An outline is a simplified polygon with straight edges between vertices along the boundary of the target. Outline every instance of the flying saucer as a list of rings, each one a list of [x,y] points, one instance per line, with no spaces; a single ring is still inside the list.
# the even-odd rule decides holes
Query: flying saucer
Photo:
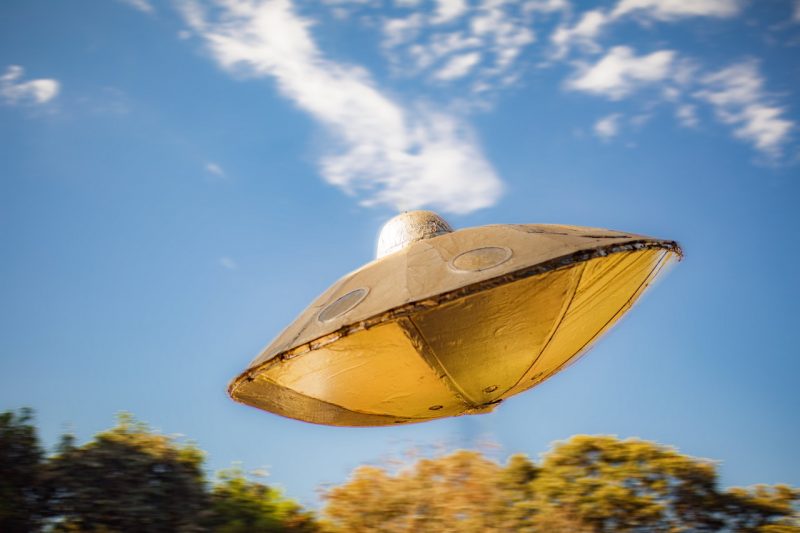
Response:
[[[454,231],[440,216],[428,211],[411,211],[389,220],[380,233],[377,259],[340,279],[318,298],[230,383],[229,392],[233,400],[281,415],[313,423],[341,426],[375,426],[420,422],[445,417],[489,412],[505,399],[542,383],[580,356],[626,312],[667,263],[682,257],[677,242],[608,230],[564,225],[491,225]]]

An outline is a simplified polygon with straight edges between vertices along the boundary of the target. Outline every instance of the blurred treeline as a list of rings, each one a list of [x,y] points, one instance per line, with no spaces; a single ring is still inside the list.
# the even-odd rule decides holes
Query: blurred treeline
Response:
[[[323,506],[319,515],[282,496],[280,492],[238,469],[223,470],[211,483],[204,477],[204,454],[197,447],[157,433],[128,415],[121,416],[117,425],[79,446],[68,434],[49,456],[40,446],[30,410],[0,413],[0,531],[171,532],[442,532],[702,532],[707,531],[775,533],[800,532],[800,490],[784,485],[726,489],[719,488],[715,463],[680,454],[672,448],[644,441],[603,436],[578,436],[557,444],[537,464],[521,454],[510,457],[504,466],[475,451],[458,451],[449,455],[390,467],[363,466],[355,470],[344,484],[326,489],[323,495]]]

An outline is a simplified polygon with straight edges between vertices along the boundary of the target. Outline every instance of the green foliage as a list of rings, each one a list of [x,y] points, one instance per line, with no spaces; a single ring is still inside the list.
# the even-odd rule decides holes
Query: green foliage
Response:
[[[218,482],[210,488],[205,480],[203,469],[204,454],[197,447],[154,432],[128,414],[120,415],[116,426],[95,436],[90,442],[77,446],[72,435],[64,435],[53,456],[46,459],[39,445],[30,410],[22,410],[19,415],[12,412],[0,413],[0,533],[41,531],[122,532],[284,532],[307,533],[318,531],[314,516],[266,485],[248,480],[240,470],[222,471]]]
[[[203,453],[191,445],[178,444],[173,438],[151,432],[146,425],[135,421],[128,415],[121,415],[116,427],[95,436],[94,440],[78,448],[67,442],[62,444],[59,453],[49,460],[46,471],[50,497],[51,512],[57,517],[57,529],[68,531],[150,531],[155,532],[200,531],[202,514],[208,506],[202,467]]]
[[[11,411],[0,413],[0,531],[11,533],[32,531],[37,528],[43,517],[43,493],[41,485],[41,466],[43,457],[35,427],[31,424],[32,412],[28,409],[23,409],[17,414]]]
[[[239,467],[219,472],[218,481],[211,491],[211,510],[206,524],[211,530],[222,533],[277,532],[312,532],[317,530],[313,517],[293,501],[283,498],[279,491],[259,482],[248,479]]]

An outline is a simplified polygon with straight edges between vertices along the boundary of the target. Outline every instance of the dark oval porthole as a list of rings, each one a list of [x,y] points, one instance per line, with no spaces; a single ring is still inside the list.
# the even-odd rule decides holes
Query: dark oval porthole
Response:
[[[367,295],[369,291],[367,288],[359,288],[345,294],[326,306],[318,315],[319,322],[328,322],[342,315],[356,307]]]
[[[500,265],[506,262],[512,255],[512,250],[506,247],[492,246],[488,246],[466,251],[460,254],[451,260],[450,264],[453,269],[461,271],[474,272],[486,270]]]

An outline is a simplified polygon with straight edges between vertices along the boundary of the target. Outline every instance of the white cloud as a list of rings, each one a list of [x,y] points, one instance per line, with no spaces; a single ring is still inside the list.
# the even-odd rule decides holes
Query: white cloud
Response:
[[[141,12],[151,14],[155,11],[151,3],[147,0],[117,0]]]
[[[466,35],[462,32],[452,32],[450,33],[440,33],[433,35],[427,44],[416,44],[411,46],[408,51],[417,69],[422,70],[427,68],[442,60],[448,56],[463,50],[472,49],[480,47],[482,43],[480,39]]]
[[[581,68],[576,76],[567,81],[566,87],[570,89],[601,95],[615,100],[620,99],[645,84],[664,80],[671,75],[675,52],[668,50],[654,52],[648,55],[636,56],[631,48],[623,46],[618,46],[613,48],[595,64]]]
[[[436,0],[437,6],[436,12],[432,22],[438,24],[449,22],[458,18],[466,12],[468,7],[465,0]]]
[[[629,119],[630,124],[638,128],[643,126],[650,121],[653,116],[652,113],[646,112],[642,112],[644,113],[639,113],[633,116]]]
[[[475,38],[483,38],[487,48],[492,50],[496,58],[494,68],[489,71],[493,75],[501,75],[507,70],[519,55],[524,47],[535,41],[535,35],[529,27],[531,10],[522,16],[516,16],[505,8],[503,0],[485,0],[478,13],[471,21],[470,25]]]
[[[24,71],[23,67],[16,65],[10,65],[0,79],[0,95],[6,104],[12,105],[28,103],[39,104],[44,104],[55,98],[58,94],[60,89],[60,85],[58,81],[54,79],[37,79],[26,81],[21,81]]]
[[[226,177],[226,174],[222,168],[217,164],[213,162],[206,163],[206,171],[214,176],[222,178]]]
[[[695,106],[690,104],[684,104],[677,107],[676,112],[676,117],[682,126],[689,128],[695,128],[699,123]]]
[[[388,56],[397,74],[404,76],[422,75],[439,82],[460,82],[471,87],[471,93],[464,93],[462,97],[473,97],[481,91],[505,85],[514,80],[518,74],[512,70],[526,47],[536,40],[532,25],[535,16],[545,16],[568,8],[567,0],[531,0],[520,2],[504,0],[477,0],[472,2],[439,2],[413,3],[414,10],[401,17],[382,19],[383,49]],[[480,54],[481,62],[462,76],[448,76],[450,65],[456,66],[468,57],[473,58]],[[454,28],[452,24],[443,24],[457,19],[460,24]]]
[[[473,52],[452,57],[445,66],[435,73],[435,78],[441,80],[447,81],[463,77],[467,74],[480,62],[481,54],[477,52]]]
[[[597,40],[606,27],[628,16],[637,16],[641,18],[662,21],[673,21],[684,18],[695,17],[714,17],[721,18],[735,16],[741,11],[743,0],[620,0],[610,12],[600,9],[592,9],[583,13],[577,23],[571,27],[563,24],[558,26],[550,38],[555,46],[554,56],[558,59],[563,57],[576,45],[585,51],[595,52],[600,50]]]
[[[600,119],[594,124],[594,131],[597,136],[605,140],[610,139],[618,134],[619,130],[619,120],[621,116],[618,112],[614,114],[611,114]]]
[[[174,0],[176,7],[189,27],[195,30],[204,30],[206,25],[205,20],[206,15],[204,7],[195,0]]]
[[[800,23],[800,0],[795,0],[792,19],[795,23],[796,22]]]
[[[598,9],[585,12],[577,23],[572,27],[562,25],[557,28],[551,36],[551,40],[556,47],[555,57],[558,58],[565,56],[573,45],[577,45],[589,51],[596,51],[600,49],[595,40],[608,21],[608,16],[601,10]]]
[[[570,7],[569,0],[526,0],[523,5],[523,9],[528,12],[536,12],[551,13],[561,11],[567,11]]]
[[[468,125],[456,116],[426,108],[404,108],[378,90],[368,73],[360,68],[333,62],[324,58],[309,32],[310,22],[296,14],[289,0],[254,1],[246,0],[219,0],[216,21],[207,21],[196,3],[186,4],[187,21],[205,40],[214,59],[225,69],[275,79],[281,92],[326,127],[341,149],[324,157],[320,165],[326,180],[352,194],[364,193],[363,205],[388,204],[400,209],[412,209],[428,205],[450,212],[463,213],[494,205],[503,186],[484,156]]]
[[[753,144],[756,149],[769,156],[778,156],[796,124],[784,117],[785,109],[776,105],[764,92],[764,80],[759,71],[757,61],[747,60],[705,76],[701,81],[704,88],[694,95],[711,104],[714,108],[717,118],[724,123],[734,126],[734,136]]]
[[[226,269],[231,270],[238,270],[238,265],[232,258],[228,257],[221,257],[219,260],[219,264]]]
[[[740,12],[742,5],[742,0],[620,0],[612,12],[614,18],[633,13],[664,21],[687,17],[701,16],[720,17],[728,17],[736,15]]]
[[[384,41],[384,46],[392,47],[409,41],[415,38],[424,22],[422,15],[417,12],[407,17],[390,19],[385,20],[383,25]]]

